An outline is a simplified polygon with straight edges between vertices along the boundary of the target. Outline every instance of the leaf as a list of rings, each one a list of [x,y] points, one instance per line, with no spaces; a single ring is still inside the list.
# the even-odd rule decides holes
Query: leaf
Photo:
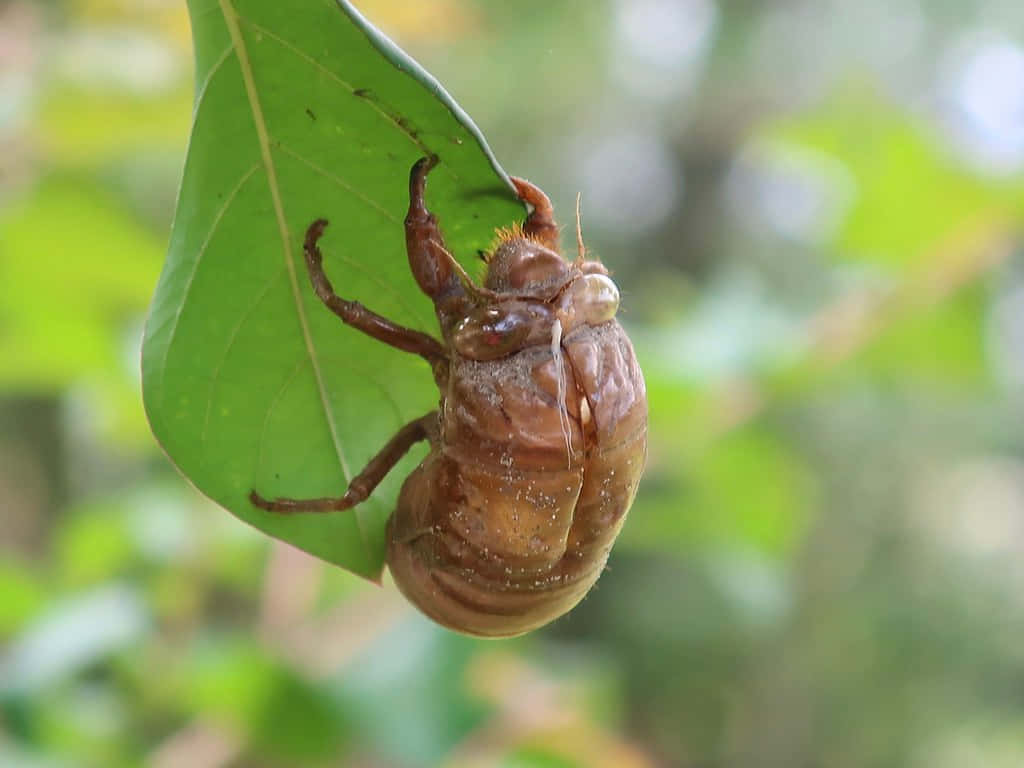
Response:
[[[794,145],[821,152],[839,161],[850,176],[854,191],[854,201],[835,239],[836,253],[845,259],[901,268],[926,261],[940,243],[973,219],[1000,213],[1019,219],[1024,205],[1024,187],[1017,178],[999,179],[979,176],[961,165],[942,140],[927,125],[915,120],[870,92],[842,91],[820,110],[783,120],[768,127],[767,135],[784,145]]]
[[[256,647],[226,638],[215,640],[209,647],[201,648],[185,669],[185,703],[187,708],[207,718],[223,721],[244,734],[250,751],[263,757],[270,757],[285,765],[309,765],[326,764],[344,750],[349,736],[345,709],[333,701],[327,689],[305,679],[295,670]]]
[[[975,285],[936,306],[918,309],[888,329],[876,341],[831,374],[837,377],[868,373],[882,381],[891,381],[893,385],[914,386],[920,390],[930,384],[968,391],[973,387],[984,387],[991,372],[987,356],[985,332],[986,286]]]
[[[578,768],[580,763],[542,747],[527,746],[518,748],[501,763],[502,768]]]
[[[59,572],[65,584],[76,587],[99,584],[126,570],[136,560],[136,548],[124,516],[117,513],[121,510],[104,505],[95,505],[66,517],[54,538],[55,571]]]
[[[9,645],[0,661],[0,697],[12,693],[36,691],[52,685],[140,641],[148,633],[149,617],[147,608],[136,589],[120,583],[108,583],[103,586],[50,604],[45,613],[36,617]]]
[[[0,603],[0,640],[5,640],[25,623],[42,610],[48,598],[48,593],[42,579],[28,567],[11,559],[0,559],[0,593],[5,597]]]
[[[282,517],[252,508],[246,496],[253,487],[266,496],[310,497],[342,494],[347,482],[402,424],[436,407],[437,393],[425,363],[381,344],[342,324],[312,294],[300,247],[308,223],[321,216],[332,222],[322,242],[326,269],[337,291],[406,326],[437,334],[431,304],[416,288],[405,258],[403,225],[411,164],[433,152],[442,162],[431,174],[426,195],[445,232],[449,248],[469,266],[497,227],[522,217],[523,210],[478,130],[440,85],[343,1],[190,0],[195,43],[197,90],[193,129],[168,256],[151,309],[143,350],[144,401],[153,430],[170,457],[200,490],[250,524],[322,558],[373,579],[381,573],[385,549],[385,526],[401,481],[423,448],[397,467],[367,502],[346,513]]]
[[[478,658],[481,641],[442,629],[424,617],[413,614],[407,622],[376,638],[374,643],[341,673],[336,690],[339,701],[352,716],[354,730],[359,733],[361,742],[385,765],[416,766],[435,766],[446,764],[445,756],[453,753],[497,715],[492,704],[482,700],[470,687],[467,678],[473,674],[472,666]]]
[[[117,369],[122,352],[117,330],[123,327],[127,318],[142,311],[159,264],[160,240],[123,212],[115,200],[100,192],[85,179],[55,174],[44,178],[29,198],[7,209],[0,218],[0,363],[0,389],[22,391],[29,389],[53,392],[84,376]]]
[[[662,465],[657,455],[678,456],[683,450],[672,443],[686,439],[675,435],[653,433],[652,438],[652,459],[644,494],[638,498],[621,540],[628,547],[678,552],[703,547],[729,547],[754,550],[769,556],[786,557],[800,544],[813,517],[816,490],[813,476],[798,456],[775,435],[761,426],[751,425],[745,429],[731,432],[715,442],[681,471],[672,463]],[[652,402],[652,411],[661,408]]]
[[[74,88],[65,86],[52,92],[41,106],[37,130],[39,139],[50,159],[72,166],[97,167],[124,157],[126,153],[151,153],[165,149],[180,152],[187,129],[187,112],[183,111],[188,102],[188,94],[177,87],[168,93],[161,92],[143,95],[91,88]]]

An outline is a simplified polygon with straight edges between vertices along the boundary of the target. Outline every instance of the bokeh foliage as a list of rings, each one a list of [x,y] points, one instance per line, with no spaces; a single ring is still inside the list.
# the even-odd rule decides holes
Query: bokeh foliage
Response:
[[[630,520],[597,589],[571,615],[527,639],[489,644],[452,635],[415,616],[388,584],[382,590],[262,537],[208,502],[181,480],[148,435],[139,397],[138,338],[170,227],[191,112],[191,35],[182,4],[81,1],[43,4],[21,1],[0,6],[0,88],[0,253],[0,763],[17,765],[450,766],[1019,766],[1021,759],[1024,497],[1024,331],[1024,271],[1019,255],[1024,145],[1012,116],[1021,96],[1024,13],[1001,1],[742,4],[728,0],[370,2],[359,8],[412,51],[470,111],[506,168],[545,187],[566,223],[579,190],[587,245],[614,269],[651,393],[651,462]]]

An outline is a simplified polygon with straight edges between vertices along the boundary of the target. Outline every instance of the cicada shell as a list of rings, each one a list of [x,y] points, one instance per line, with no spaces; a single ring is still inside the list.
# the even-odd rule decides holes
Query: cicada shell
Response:
[[[533,209],[523,224],[498,231],[495,247],[484,255],[488,269],[482,286],[474,283],[446,249],[439,227],[424,201],[426,178],[437,158],[424,158],[413,166],[410,181],[410,204],[405,226],[409,264],[415,280],[435,305],[442,340],[402,327],[336,295],[323,270],[318,241],[327,222],[319,219],[308,228],[304,249],[313,287],[325,304],[345,322],[383,342],[423,357],[430,364],[439,390],[439,409],[403,427],[349,486],[341,498],[267,500],[253,491],[253,504],[279,514],[345,510],[362,501],[415,442],[428,439],[431,451],[405,481],[388,525],[388,565],[399,588],[423,613],[452,630],[479,636],[513,636],[537,628],[564,614],[581,600],[599,577],[633,500],[646,458],[647,407],[644,381],[630,341],[616,319],[620,294],[601,263],[585,259],[581,238],[578,258],[568,262],[559,253],[558,230],[548,198],[529,182],[513,178],[517,193]]]

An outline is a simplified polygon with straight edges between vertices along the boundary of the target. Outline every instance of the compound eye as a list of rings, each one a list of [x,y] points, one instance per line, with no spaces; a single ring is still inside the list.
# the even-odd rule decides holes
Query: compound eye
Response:
[[[522,307],[480,307],[463,319],[455,329],[452,339],[453,345],[460,355],[467,358],[481,361],[497,359],[508,356],[522,348],[530,333],[533,318]]]
[[[577,311],[583,316],[588,324],[597,325],[612,319],[616,314],[619,304],[619,291],[613,281],[605,275],[599,274],[586,274],[577,281],[576,292]]]

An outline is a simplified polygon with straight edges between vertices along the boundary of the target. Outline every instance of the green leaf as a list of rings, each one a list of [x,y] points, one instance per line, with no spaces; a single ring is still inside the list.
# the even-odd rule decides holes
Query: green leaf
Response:
[[[326,269],[337,291],[406,326],[436,333],[431,304],[416,288],[405,258],[403,229],[409,169],[418,158],[436,152],[441,161],[430,177],[426,198],[444,228],[449,248],[469,266],[497,227],[523,217],[523,210],[478,130],[439,84],[364,20],[347,2],[326,0],[281,3],[262,0],[190,0],[196,52],[197,94],[193,129],[168,256],[151,309],[143,351],[144,400],[153,431],[171,458],[199,489],[249,523],[326,560],[373,579],[382,571],[386,525],[400,482],[422,451],[403,462],[365,504],[345,513],[283,517],[252,508],[246,496],[252,488],[268,496],[306,497],[342,494],[347,482],[402,424],[436,407],[437,393],[426,365],[419,359],[384,346],[343,325],[312,294],[300,246],[308,223],[321,216],[332,222],[322,242]]]
[[[1020,219],[1024,210],[1024,187],[1015,176],[1005,179],[981,177],[962,165],[932,129],[869,91],[853,90],[840,91],[818,111],[789,118],[769,126],[765,134],[773,140],[822,153],[839,161],[850,176],[853,188],[853,203],[835,237],[836,254],[853,261],[864,261],[897,268],[920,264],[935,256],[935,248],[953,233],[978,218],[1002,217]]]
[[[38,137],[49,158],[74,167],[96,167],[124,157],[125,153],[151,153],[155,150],[165,149],[180,152],[187,132],[187,114],[188,94],[177,87],[169,93],[128,94],[124,92],[64,86],[53,90],[40,107]]]
[[[201,650],[186,673],[188,680],[185,693],[189,708],[205,716],[224,721],[245,734],[250,750],[259,755],[273,757],[288,765],[325,764],[343,750],[348,734],[345,711],[332,700],[327,691],[301,677],[296,671],[257,648],[244,643],[226,640]]]
[[[124,570],[136,560],[136,548],[126,521],[126,516],[119,510],[102,504],[85,508],[66,518],[56,533],[54,541],[54,552],[57,563],[54,570],[59,571],[66,585],[78,587],[101,583]]]
[[[971,388],[984,385],[990,372],[985,335],[986,288],[976,285],[941,304],[916,311],[891,327],[874,343],[867,346],[862,353],[853,357],[831,375],[836,377],[849,376],[857,371],[869,373],[882,380],[889,379],[895,384],[912,385],[920,388],[931,383],[967,391]]]
[[[750,425],[745,429],[731,432],[719,439],[682,471],[673,463],[662,464],[658,457],[671,442],[671,437],[654,434],[652,441],[652,456],[643,493],[638,498],[621,540],[627,547],[679,551],[722,546],[756,550],[767,555],[786,557],[800,543],[813,515],[816,490],[813,476],[797,455],[776,436],[762,426]]]
[[[340,674],[335,688],[339,701],[351,715],[353,728],[368,751],[378,756],[381,765],[434,766],[445,764],[445,758],[485,725],[495,714],[493,705],[479,698],[472,685],[473,665],[486,641],[467,637],[442,629],[423,616],[412,614],[409,619],[391,631],[377,637],[372,646]]]
[[[41,579],[26,566],[11,560],[0,559],[0,593],[5,597],[0,603],[0,639],[5,639],[21,628],[24,624],[38,614],[45,604],[48,596],[47,591]]]
[[[542,747],[527,746],[519,748],[502,762],[502,768],[579,768],[580,763]]]
[[[160,241],[123,211],[115,199],[99,192],[87,179],[55,174],[44,178],[27,199],[6,209],[0,217],[0,357],[0,389],[55,391],[84,376],[117,369],[122,351],[116,331],[143,309],[159,263]]]

